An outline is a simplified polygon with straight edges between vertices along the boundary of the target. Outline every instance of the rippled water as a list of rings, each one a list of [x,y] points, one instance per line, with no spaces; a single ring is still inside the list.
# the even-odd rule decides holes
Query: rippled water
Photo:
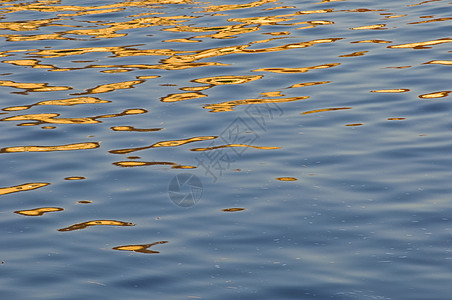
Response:
[[[134,1],[2,0],[0,11],[1,182],[0,187],[0,299],[450,299],[452,271],[452,146],[451,101],[452,41],[451,2],[439,0],[419,1],[278,1],[274,0],[193,2],[188,0]]]

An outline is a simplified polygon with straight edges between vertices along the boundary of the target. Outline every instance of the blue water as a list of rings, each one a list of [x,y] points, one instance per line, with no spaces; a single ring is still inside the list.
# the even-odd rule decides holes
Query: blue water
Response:
[[[196,2],[181,0],[155,1],[0,1],[0,98],[1,104],[0,127],[0,299],[319,299],[450,299],[452,271],[452,170],[451,92],[452,48],[450,3],[446,1],[312,1]]]

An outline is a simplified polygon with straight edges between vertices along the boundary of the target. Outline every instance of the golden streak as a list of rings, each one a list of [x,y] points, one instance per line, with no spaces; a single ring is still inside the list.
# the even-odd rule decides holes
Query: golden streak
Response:
[[[72,87],[64,86],[48,86],[48,83],[20,83],[12,81],[6,80],[0,80],[0,86],[12,87],[13,88],[24,89],[26,93],[27,92],[42,92],[59,91],[68,90],[72,89]]]
[[[331,81],[321,81],[317,82],[307,82],[303,83],[295,84],[289,87],[290,88],[294,88],[310,86],[318,85],[322,84],[331,83]]]
[[[434,19],[423,21],[408,23],[406,24],[419,24],[426,23],[437,22],[451,20],[452,18],[448,17],[450,18],[440,18]]]
[[[52,21],[57,19],[49,19],[47,20],[34,20],[15,22],[1,22],[0,25],[0,30],[24,31],[31,31],[52,23]]]
[[[39,122],[37,123],[65,124],[91,124],[100,123],[100,121],[95,120],[92,118],[56,118],[60,114],[31,114],[27,115],[22,115],[1,119],[0,121],[15,121],[34,120]]]
[[[38,122],[36,123],[23,123],[19,126],[32,125],[38,125],[43,123],[62,124],[91,124],[102,123],[96,119],[103,118],[110,118],[123,116],[128,115],[141,114],[149,112],[143,109],[129,109],[120,113],[114,114],[96,116],[92,117],[80,118],[56,118],[60,115],[55,113],[51,114],[31,114],[15,116],[2,119],[0,121],[16,121],[33,120]]]
[[[337,56],[340,57],[350,57],[363,56],[369,51],[358,51],[360,52],[355,52],[348,54]]]
[[[111,150],[108,152],[115,154],[125,154],[133,152],[152,148],[161,147],[173,147],[183,145],[189,143],[200,141],[210,140],[215,139],[218,137],[216,136],[199,136],[201,137],[196,137],[180,140],[176,140],[162,141],[149,146],[135,148],[131,148],[115,150]]]
[[[204,94],[199,92],[188,92],[186,93],[180,93],[170,94],[165,97],[162,97],[160,101],[163,102],[176,102],[194,99],[206,97],[208,96]]]
[[[376,39],[374,40],[365,40],[350,42],[353,43],[375,43],[379,44],[386,43],[392,43],[392,41],[384,40],[380,40]]]
[[[333,12],[333,9],[323,9],[319,10],[305,11],[299,11],[295,14],[301,15],[308,14],[315,14],[328,13]]]
[[[210,104],[203,107],[203,108],[208,109],[210,109],[210,112],[218,112],[233,111],[234,106],[243,105],[259,104],[266,103],[280,103],[289,102],[307,99],[310,97],[308,96],[302,96],[300,97],[294,97],[274,99],[248,99],[231,101],[215,104]]]
[[[125,167],[145,166],[152,165],[169,165],[174,166],[178,164],[171,162],[155,162],[133,161],[120,161],[118,162],[114,162],[113,164],[118,166]]]
[[[395,117],[393,118],[389,118],[386,120],[404,120],[407,118],[399,117]]]
[[[263,77],[262,75],[246,76],[234,76],[230,75],[232,76],[223,76],[211,77],[201,78],[193,80],[193,82],[194,82],[213,85],[221,85],[238,84],[242,84],[261,79]]]
[[[432,93],[419,95],[419,98],[424,99],[429,99],[438,98],[447,97],[452,91],[439,91],[441,92],[436,92]]]
[[[286,96],[280,91],[275,91],[271,92],[266,92],[260,93],[261,96],[266,97],[277,97]]]
[[[294,20],[294,18],[287,18],[280,16],[262,16],[264,17],[260,17],[240,18],[236,18],[228,19],[229,22],[235,22],[244,23],[248,25],[256,24],[263,25],[281,25],[280,22],[291,21],[289,20]]]
[[[430,41],[420,42],[404,44],[389,46],[386,48],[401,49],[411,48],[416,49],[422,49],[431,48],[427,46],[430,46],[452,42],[452,39],[448,38],[444,38],[442,39],[434,40]]]
[[[15,111],[26,110],[30,108],[32,106],[16,106],[14,107],[10,107],[4,108],[1,110],[8,111]]]
[[[244,208],[226,208],[221,210],[224,212],[234,212],[247,210]]]
[[[183,145],[189,143],[200,141],[210,140],[215,139],[218,137],[216,136],[200,136],[202,137],[197,137],[180,140],[178,140],[164,141],[153,144],[152,147],[173,147]]]
[[[177,169],[191,169],[196,168],[195,166],[181,165],[171,162],[157,162],[151,161],[153,162],[135,161],[119,161],[113,163],[114,165],[122,167],[137,167],[141,166],[162,165],[168,165],[172,167],[170,168]]]
[[[242,144],[229,144],[227,145],[215,146],[211,147],[201,148],[193,148],[189,150],[192,151],[207,151],[219,149],[223,148],[234,147],[246,147],[264,150],[273,150],[282,148],[280,147],[273,147],[257,146]]]
[[[211,86],[206,86],[190,87],[184,87],[180,88],[180,90],[187,91],[192,91],[194,92],[206,90],[211,88],[213,86],[209,85]]]
[[[86,143],[82,143],[70,144],[58,146],[27,146],[9,147],[0,149],[0,153],[6,153],[27,152],[45,152],[60,151],[79,150],[94,149],[100,147],[100,144],[96,142],[88,142]]]
[[[194,40],[182,38],[178,39],[173,39],[167,40],[163,40],[163,42],[169,42],[186,43],[197,43],[202,41],[198,40]]]
[[[73,176],[64,178],[66,180],[81,180],[86,179],[86,177],[80,176]]]
[[[262,34],[266,34],[274,36],[290,35],[290,32],[286,31],[282,31],[280,32],[274,32],[264,33]]]
[[[424,64],[437,64],[448,65],[452,65],[452,61],[450,60],[435,60],[427,62]]]
[[[138,50],[130,48],[120,47],[91,47],[89,48],[80,48],[64,49],[46,50],[42,50],[32,53],[35,55],[45,58],[51,58],[68,56],[75,55],[80,55],[88,53],[99,52],[110,52],[116,56],[124,56],[147,55],[171,55],[173,51],[167,49],[165,52],[165,49],[153,50]]]
[[[161,76],[154,75],[150,75],[148,76],[139,76],[136,78],[142,80],[149,79],[153,79],[158,78]]]
[[[157,128],[143,129],[139,129],[132,126],[115,126],[109,128],[113,130],[114,131],[127,131],[144,132],[150,132],[162,130],[164,128]]]
[[[195,36],[188,39],[180,39],[166,40],[163,42],[179,42],[192,43],[201,42],[201,40],[194,40],[192,39],[201,38],[228,39],[232,38],[239,34],[250,33],[260,29],[256,26],[249,26],[245,28],[246,24],[241,24],[237,25],[233,25],[217,27],[204,27],[182,26],[177,26],[172,28],[164,29],[162,31],[183,32],[214,32],[214,33]]]
[[[121,89],[126,89],[133,88],[135,84],[136,85],[144,82],[144,80],[132,80],[134,81],[129,81],[114,83],[102,85],[100,85],[96,87],[91,89],[87,89],[85,93],[77,93],[78,95],[87,94],[93,94],[104,93],[113,91]]]
[[[428,0],[415,4],[407,5],[407,7],[410,7],[422,5],[428,3],[439,1],[442,1],[440,0]]]
[[[145,253],[149,254],[160,253],[159,251],[149,250],[147,249],[155,245],[168,243],[168,241],[160,241],[158,242],[153,243],[149,244],[131,245],[118,246],[111,249],[114,249],[112,250],[129,251],[141,253]]]
[[[331,64],[326,64],[309,67],[299,68],[264,68],[253,70],[254,72],[265,71],[263,72],[283,73],[302,73],[310,71],[310,70],[323,69],[334,67],[340,65],[340,63],[333,63]]]
[[[283,181],[297,181],[297,179],[293,177],[279,177],[277,178],[276,179],[276,180]]]
[[[341,110],[351,109],[351,107],[341,107],[339,108],[330,108],[314,110],[308,111],[301,113],[299,114],[303,115],[322,112],[328,111],[332,111]]]
[[[109,103],[112,101],[103,100],[93,97],[77,97],[73,98],[56,100],[52,100],[42,101],[35,104],[38,105],[56,105],[69,106],[81,104],[94,104],[105,103]]]
[[[260,49],[248,49],[244,48],[242,53],[266,53],[271,52],[288,50],[302,48],[310,47],[319,44],[328,43],[332,43],[336,41],[343,39],[341,38],[329,38],[327,39],[323,39],[313,40],[305,42],[296,43],[288,44],[281,46],[268,48]]]
[[[401,15],[397,15],[385,16],[385,20],[386,19],[398,18],[408,16],[405,14]]]
[[[20,185],[8,187],[0,188],[0,195],[3,195],[11,193],[19,192],[37,189],[51,184],[49,183],[26,183]]]
[[[198,167],[187,165],[176,165],[171,167],[173,169],[193,169]]]
[[[153,162],[149,162],[133,161],[120,161],[118,162],[114,162],[113,164],[118,166],[125,167],[130,167],[143,166],[157,164]]]
[[[76,202],[79,204],[89,204],[93,202],[89,200],[88,200],[81,200]]]
[[[56,67],[52,65],[48,65],[40,64],[39,60],[33,59],[24,59],[20,60],[6,60],[1,62],[5,63],[9,63],[14,65],[21,66],[36,68],[47,69],[56,69]]]
[[[381,29],[387,25],[385,24],[376,24],[374,25],[361,26],[359,27],[349,28],[352,30],[372,30]]]
[[[275,2],[278,0],[259,0],[261,1],[257,1],[248,3],[241,4],[221,5],[214,5],[206,7],[203,12],[214,12],[231,10],[244,9],[248,8],[257,7],[267,3]]]
[[[44,214],[44,213],[51,212],[61,211],[65,210],[63,208],[55,207],[41,207],[43,208],[39,208],[28,210],[23,210],[13,212],[15,213],[27,216],[40,216]]]
[[[105,225],[116,226],[134,226],[136,225],[130,222],[126,222],[111,220],[94,220],[92,221],[91,221],[80,223],[75,224],[65,228],[58,229],[58,231],[72,231],[77,230],[84,229],[91,226]]]
[[[380,90],[373,90],[369,92],[378,93],[401,93],[410,91],[410,89],[384,89]]]

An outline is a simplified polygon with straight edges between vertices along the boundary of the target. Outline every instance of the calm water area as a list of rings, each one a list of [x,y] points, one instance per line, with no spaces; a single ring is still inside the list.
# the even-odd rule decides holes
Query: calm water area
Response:
[[[341,299],[450,300],[452,296],[452,6],[451,0],[403,1],[313,0],[199,1],[179,0],[0,0],[0,299],[214,299],[218,300]]]

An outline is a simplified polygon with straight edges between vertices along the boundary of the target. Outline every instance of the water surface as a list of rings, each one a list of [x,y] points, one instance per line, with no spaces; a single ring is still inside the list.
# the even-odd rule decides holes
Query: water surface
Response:
[[[418,1],[229,1],[196,2],[187,0],[147,1],[4,1],[0,1],[0,97],[1,101],[0,178],[0,296],[4,299],[241,299],[450,299],[452,271],[452,190],[451,71],[452,66],[450,2],[442,0]]]

